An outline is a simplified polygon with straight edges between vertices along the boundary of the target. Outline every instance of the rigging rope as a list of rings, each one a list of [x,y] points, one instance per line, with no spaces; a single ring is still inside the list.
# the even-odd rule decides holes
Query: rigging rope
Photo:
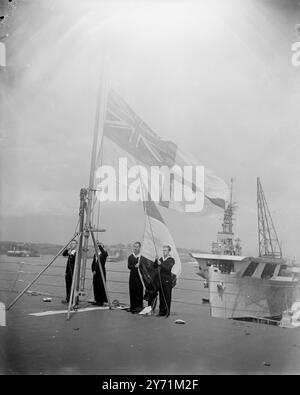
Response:
[[[103,143],[103,139],[102,139],[100,148],[99,157],[100,167],[102,167],[103,161],[103,148],[104,144]],[[97,229],[99,229],[100,219],[101,207],[101,200],[99,199],[97,199],[98,203],[98,207],[97,224]],[[95,193],[96,195],[96,192]]]
[[[99,189],[94,186],[93,193],[93,200],[94,200],[92,208],[92,223],[97,223],[97,229],[99,229],[100,217],[100,203],[101,203],[100,199],[97,198],[96,193],[97,191],[101,191],[101,189]],[[99,167],[102,167],[103,161],[103,141],[101,141],[101,146],[100,144],[99,152],[97,158],[97,162]],[[96,212],[97,209],[97,214]]]
[[[144,212],[149,222],[151,233],[152,239],[156,254],[157,258],[158,258],[159,255],[158,254],[154,236],[154,233],[152,227],[151,222],[147,213],[144,208]],[[158,275],[160,283],[160,286],[165,304],[167,308],[167,317],[169,316],[170,312],[167,304],[165,294],[162,285],[160,270],[160,266],[158,269]],[[140,181],[140,185],[142,196],[143,201],[145,200],[143,194],[143,187],[141,174],[140,169],[140,167],[139,168]],[[141,281],[144,288],[145,288],[144,283],[142,280],[140,271],[138,270]],[[146,227],[145,225],[144,236],[145,236]],[[137,160],[136,159],[136,163],[140,166],[139,164]],[[127,170],[129,170],[128,164],[127,166]],[[119,184],[121,184],[120,181]]]
[[[160,286],[160,290],[163,297],[163,298],[167,312],[166,319],[170,314],[170,313],[163,287],[162,282],[160,270],[160,266],[159,265],[157,270]],[[144,213],[149,223],[151,234],[152,239],[155,250],[157,263],[159,262],[159,257],[156,244],[151,222],[144,205]],[[142,195],[142,199],[144,203],[146,201],[144,198],[143,181],[141,175],[140,168],[139,166],[140,183],[140,187]],[[157,295],[153,302],[154,305],[156,305]],[[146,229],[146,225],[145,223],[144,234],[144,239],[145,237]],[[141,277],[141,275],[139,269],[138,269],[140,277]]]

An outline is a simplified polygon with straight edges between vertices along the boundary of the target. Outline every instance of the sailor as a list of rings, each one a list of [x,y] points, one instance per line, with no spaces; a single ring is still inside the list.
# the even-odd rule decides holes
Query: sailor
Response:
[[[92,266],[93,280],[94,300],[93,305],[103,306],[103,304],[108,302],[106,294],[105,288],[96,254],[95,254],[93,258]],[[97,240],[98,249],[99,247],[100,252],[98,253],[103,275],[104,277],[104,281],[106,281],[106,270],[105,266],[108,255],[108,253],[105,249],[104,245]]]
[[[61,303],[69,303],[70,294],[72,285],[73,274],[74,270],[76,255],[77,242],[78,241],[74,240],[70,243],[69,248],[68,248],[64,251],[62,255],[65,257],[68,257],[65,274],[66,294],[66,299],[61,301],[63,302]]]
[[[173,282],[171,270],[175,263],[174,258],[170,256],[171,248],[168,244],[163,247],[163,255],[160,259],[156,259],[154,267],[158,267],[159,287],[159,311],[158,316],[169,316],[170,314],[171,302]]]
[[[141,248],[141,242],[135,242],[133,246],[133,252],[128,258],[128,269],[130,270],[129,283],[130,305],[129,311],[134,314],[140,312],[143,308],[143,285],[141,281],[139,269],[140,252]]]

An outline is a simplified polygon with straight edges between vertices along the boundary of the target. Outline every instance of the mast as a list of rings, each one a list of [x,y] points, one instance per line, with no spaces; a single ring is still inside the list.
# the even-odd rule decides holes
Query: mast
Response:
[[[233,184],[234,180],[235,179],[231,178],[230,195],[230,200],[228,205],[226,209],[225,208],[223,223],[222,222],[223,233],[230,234],[230,235],[233,234],[233,217],[236,206],[237,205],[233,203]]]
[[[103,129],[105,113],[105,98],[106,94],[105,83],[105,58],[103,58],[102,66],[100,72],[98,87],[94,128],[91,159],[90,167],[89,184],[86,197],[86,219],[84,227],[84,237],[82,251],[82,263],[78,267],[77,285],[76,289],[77,293],[84,292],[85,278],[89,238],[92,227],[91,219],[94,194],[95,190],[94,186],[96,165],[96,160],[99,136],[101,136],[101,140],[100,144],[102,144]]]
[[[237,204],[233,200],[233,185],[235,179],[231,178],[230,195],[230,199],[228,204],[224,212],[223,220],[222,225],[222,232],[218,232],[217,242],[212,242],[212,251],[214,254],[237,255],[241,254],[241,248],[239,244],[240,240],[238,238],[234,244],[233,224],[234,216],[235,210],[236,212]]]
[[[95,241],[94,233],[99,232],[105,232],[105,229],[95,229],[92,225],[91,221],[93,204],[93,199],[95,190],[94,185],[96,165],[96,159],[99,135],[103,136],[103,130],[105,111],[105,83],[104,72],[106,58],[105,57],[101,68],[97,96],[97,103],[94,130],[89,181],[89,187],[80,189],[79,230],[74,234],[70,240],[56,255],[52,260],[32,281],[10,304],[7,308],[8,311],[54,262],[76,237],[79,237],[79,241],[76,254],[76,258],[72,282],[70,298],[68,308],[68,319],[70,319],[71,312],[79,302],[79,298],[84,292],[85,275],[87,258],[89,237],[91,236],[93,242],[95,255],[98,256],[99,251]],[[100,264],[100,274],[105,287],[105,291],[110,309],[111,307],[110,299],[108,294],[102,269]]]
[[[262,257],[278,258],[282,258],[282,250],[272,218],[269,209],[264,193],[260,180],[260,178],[257,178],[257,195],[258,217],[258,230],[259,252],[259,256]]]

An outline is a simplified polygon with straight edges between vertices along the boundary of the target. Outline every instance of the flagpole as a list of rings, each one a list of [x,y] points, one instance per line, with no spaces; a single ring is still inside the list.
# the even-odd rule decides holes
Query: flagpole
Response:
[[[107,61],[105,56],[103,56],[102,61],[102,67],[100,68],[100,72],[98,86],[96,106],[96,113],[95,118],[93,139],[90,169],[89,184],[87,198],[86,215],[86,219],[84,235],[84,239],[82,255],[82,263],[81,268],[79,267],[77,290],[84,292],[85,276],[87,259],[89,235],[90,235],[89,229],[93,228],[91,222],[94,191],[94,185],[96,165],[96,160],[99,136],[101,136],[101,145],[102,143],[103,131],[103,127],[104,123],[106,98],[105,75],[106,63]]]

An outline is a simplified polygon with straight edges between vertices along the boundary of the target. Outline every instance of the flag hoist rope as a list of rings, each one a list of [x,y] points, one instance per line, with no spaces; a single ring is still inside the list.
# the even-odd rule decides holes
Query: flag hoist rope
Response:
[[[101,139],[100,146],[102,145],[103,132],[106,106],[106,95],[107,85],[105,79],[106,77],[107,59],[104,56],[99,78],[96,104],[96,109],[93,138],[91,159],[90,168],[89,185],[87,197],[86,216],[85,225],[84,240],[82,240],[82,255],[81,264],[78,268],[79,280],[80,284],[77,282],[77,288],[84,291],[88,245],[92,221],[92,215],[93,203],[95,188],[94,182],[95,182],[96,159],[98,146],[99,136]],[[99,135],[99,129],[101,132],[101,137]]]
[[[144,212],[146,216],[149,223],[152,239],[155,250],[157,262],[158,264],[159,258],[159,257],[156,246],[154,234],[149,216],[147,212],[144,205]],[[167,309],[167,313],[166,317],[168,317],[170,314],[169,308],[166,299],[164,291],[162,284],[160,269],[160,266],[158,266],[158,274],[160,285],[161,292],[163,297],[166,308]],[[143,203],[147,201],[144,199],[143,182],[141,175],[140,168],[139,166],[140,181],[140,185],[142,196]],[[138,267],[138,271],[141,278],[141,274],[139,268]],[[146,225],[145,224],[144,237],[145,235],[146,229]],[[144,282],[142,280],[142,283],[145,289],[145,287]]]
[[[138,272],[140,279],[141,282],[143,287],[144,293],[146,292],[146,287],[141,273],[140,270],[139,266],[141,254],[138,260],[138,264],[137,269],[138,267]],[[142,181],[140,169],[140,167],[139,168],[140,184],[140,188],[142,196],[142,199],[144,203],[144,201],[143,186]],[[146,226],[145,224],[144,235],[143,239],[144,237],[145,239]],[[145,209],[144,208],[144,213],[147,215],[145,211]],[[154,244],[155,248],[156,251],[156,249],[155,242]],[[138,163],[137,160],[136,162]],[[139,164],[137,165],[140,166]],[[157,255],[157,250],[156,253]],[[154,242],[154,239],[153,241]]]
[[[93,216],[93,220],[94,224],[95,222],[97,223],[97,227],[95,228],[99,229],[100,218],[101,208],[101,201],[100,197],[99,200],[96,195],[98,190],[95,188],[93,192],[94,192],[94,204],[92,210]],[[97,160],[97,164],[98,163],[100,168],[102,167],[103,161],[103,146],[104,148],[103,138],[101,142],[101,143]],[[96,208],[97,210],[97,215],[96,212]]]
[[[158,273],[162,295],[167,309],[167,316],[169,316],[170,312],[167,304],[165,294],[162,285],[162,283],[160,271],[160,267],[158,267]],[[157,258],[159,257],[155,241],[154,234],[151,223],[150,219],[145,209],[144,208],[144,212],[149,222],[150,229],[153,242],[154,245]],[[100,165],[102,165],[103,157],[103,136],[102,139],[98,157],[100,157]],[[145,293],[146,287],[139,268],[139,263],[140,259],[139,257],[138,266],[138,272],[141,283]],[[144,199],[142,180],[140,169],[140,167],[139,166],[140,184],[140,185],[142,197],[143,201]],[[98,222],[97,222],[99,225],[100,209],[100,200],[99,198],[98,215]],[[96,189],[93,189],[94,193],[96,192]],[[94,204],[93,211],[94,211],[95,206]],[[146,230],[146,229],[146,225],[145,228],[144,235]],[[139,165],[138,161],[135,162]],[[128,170],[128,165],[127,168]]]
[[[147,219],[149,222],[150,229],[151,231],[151,235],[157,258],[159,257],[155,241],[154,233],[152,227],[150,219],[144,207],[144,214],[146,215]],[[167,304],[165,294],[162,285],[160,270],[160,267],[158,267],[158,275],[162,294],[167,310],[167,316],[169,316],[170,312]],[[144,202],[144,195],[142,179],[140,169],[140,167],[139,168],[140,184],[142,199]],[[144,290],[145,292],[146,288],[139,267],[138,268],[138,272],[140,280]],[[136,165],[141,166],[140,165],[136,159]],[[145,227],[144,234],[145,236],[146,228],[146,224]],[[128,165],[127,167],[127,171],[129,169]],[[138,264],[139,266],[139,262],[138,260]]]
[[[111,304],[106,285],[106,277],[105,279],[103,268],[102,268],[99,254],[98,252],[97,256],[95,252],[96,262],[97,266],[98,264],[99,270],[97,278],[102,286],[102,282],[105,290],[106,297],[109,304],[110,309],[111,308]],[[93,218],[93,222],[97,222],[97,229],[99,229],[100,218],[101,208],[101,199],[97,199],[96,195],[97,191],[98,190],[94,189],[94,197],[93,195],[94,200],[94,204],[92,210]],[[103,146],[104,148],[103,140],[103,136],[102,138],[98,155],[97,159],[97,163],[98,163],[100,168],[102,167],[103,161]],[[93,235],[92,235],[94,245],[97,245],[94,243],[95,241]],[[97,216],[96,213],[96,201],[97,203]]]

